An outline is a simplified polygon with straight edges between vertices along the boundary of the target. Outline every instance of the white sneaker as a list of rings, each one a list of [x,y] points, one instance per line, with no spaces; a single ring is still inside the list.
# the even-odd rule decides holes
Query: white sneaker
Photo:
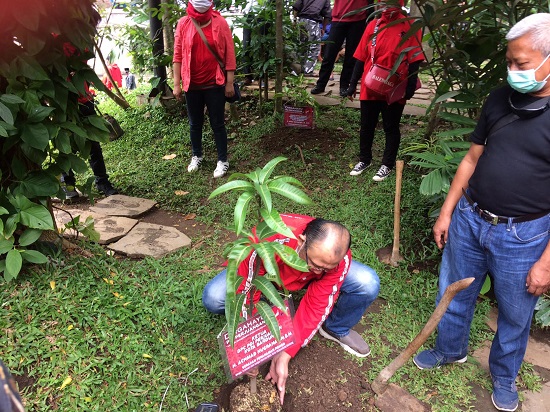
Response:
[[[384,165],[382,165],[374,176],[373,179],[374,181],[379,182],[380,182],[386,179],[390,174],[392,170],[393,169],[391,169]]]
[[[203,159],[203,157],[193,156],[190,163],[187,168],[188,172],[193,172],[197,171]]]
[[[226,162],[218,161],[217,164],[217,166],[213,173],[213,177],[216,178],[223,177],[226,173],[229,167],[229,163],[227,160]]]

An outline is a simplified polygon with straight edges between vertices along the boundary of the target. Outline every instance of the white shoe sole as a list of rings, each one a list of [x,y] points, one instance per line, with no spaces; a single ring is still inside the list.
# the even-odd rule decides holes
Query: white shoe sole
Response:
[[[327,339],[328,339],[337,343],[346,351],[356,356],[361,358],[366,357],[370,355],[370,350],[367,354],[362,354],[356,351],[349,346],[343,343],[339,340],[326,332],[321,328],[319,328],[319,331],[320,335]]]
[[[464,363],[467,361],[467,356],[465,356],[465,357],[455,361],[449,363],[441,364],[437,366],[430,368],[426,368],[419,365],[413,357],[413,362],[417,367],[417,368],[421,370],[438,369],[442,367],[443,365],[447,365],[457,363],[459,364]]]
[[[491,398],[492,402],[495,408],[500,411],[512,412],[516,411],[519,405],[517,405],[512,409],[502,408],[497,406],[494,400],[494,397],[492,393]]]

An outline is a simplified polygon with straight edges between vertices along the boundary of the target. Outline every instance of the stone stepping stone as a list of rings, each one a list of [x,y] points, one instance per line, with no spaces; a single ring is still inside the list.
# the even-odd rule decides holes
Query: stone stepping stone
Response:
[[[116,242],[106,246],[110,249],[133,258],[139,258],[149,256],[159,258],[180,249],[184,247],[190,246],[191,242],[190,238],[173,227],[140,222],[125,236]]]
[[[409,105],[407,104],[404,109],[403,114],[417,116],[425,116],[426,114],[426,108],[422,107],[415,106]]]
[[[114,242],[125,236],[139,221],[131,218],[116,216],[109,216],[84,210],[74,209],[66,209],[62,210],[55,210],[54,215],[57,227],[62,229],[69,222],[77,216],[80,216],[80,222],[84,222],[90,215],[94,220],[94,228],[100,235],[99,244],[104,245]],[[72,239],[79,238],[87,238],[73,229],[66,229],[63,233],[63,237]]]
[[[112,195],[97,202],[94,206],[90,207],[90,211],[100,214],[112,216],[137,217],[151,210],[157,203],[157,202],[147,199],[133,197],[122,195]]]

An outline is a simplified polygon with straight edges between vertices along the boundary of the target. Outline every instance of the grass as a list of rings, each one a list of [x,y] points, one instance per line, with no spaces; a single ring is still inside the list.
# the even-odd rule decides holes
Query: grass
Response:
[[[86,411],[122,410],[127,411],[160,410],[173,411],[191,410],[201,402],[211,400],[213,390],[225,382],[216,337],[224,324],[224,319],[206,313],[201,304],[202,287],[219,271],[221,241],[225,227],[232,223],[232,199],[229,195],[211,203],[206,200],[211,191],[221,183],[212,179],[210,172],[187,174],[186,168],[190,155],[187,120],[183,118],[166,116],[161,108],[136,108],[123,113],[110,102],[104,102],[101,110],[117,116],[126,132],[124,138],[103,145],[111,180],[127,195],[155,199],[162,208],[184,213],[197,213],[197,220],[212,226],[212,236],[204,237],[200,247],[183,250],[162,259],[127,260],[111,257],[100,247],[90,244],[84,246],[94,254],[88,259],[76,254],[54,257],[47,266],[30,268],[13,283],[2,283],[0,327],[5,332],[0,357],[16,375],[27,375],[30,385],[22,391],[29,411],[73,410]],[[394,178],[376,185],[368,178],[351,178],[347,172],[356,155],[359,111],[337,107],[323,110],[317,117],[317,127],[332,130],[342,128],[351,138],[340,141],[341,152],[328,154],[314,148],[304,154],[305,159],[323,157],[323,163],[305,167],[298,155],[281,165],[277,172],[297,177],[303,182],[314,203],[311,207],[293,207],[292,211],[339,220],[352,232],[354,257],[378,270],[382,283],[381,296],[386,302],[381,311],[370,316],[373,327],[369,331],[374,366],[367,376],[370,380],[393,359],[393,352],[407,345],[421,328],[433,310],[437,280],[434,269],[440,256],[430,239],[431,220],[427,217],[430,206],[418,192],[420,174],[409,167],[405,169],[402,194],[402,253],[408,260],[398,268],[389,268],[377,261],[374,251],[391,243],[393,226]],[[410,364],[399,371],[394,380],[434,406],[434,411],[456,410],[457,404],[465,408],[472,401],[468,386],[472,381],[488,387],[488,378],[474,373],[474,367],[443,369],[434,373],[418,374]],[[244,120],[230,124],[229,133],[236,133],[229,146],[233,165],[246,164],[245,172],[262,165],[256,151],[262,148],[262,137],[275,129],[275,119],[268,117],[244,124]],[[473,349],[490,336],[483,321],[489,305],[484,303],[478,306],[470,342]],[[405,118],[402,147],[419,142],[422,131],[414,118]],[[208,127],[205,138],[206,170],[214,168],[214,147]],[[178,154],[173,160],[162,160],[163,155]],[[186,196],[175,196],[177,190],[189,191]],[[277,208],[283,212],[287,204],[279,201]],[[377,145],[383,140],[378,131]],[[89,176],[78,176],[83,181]]]

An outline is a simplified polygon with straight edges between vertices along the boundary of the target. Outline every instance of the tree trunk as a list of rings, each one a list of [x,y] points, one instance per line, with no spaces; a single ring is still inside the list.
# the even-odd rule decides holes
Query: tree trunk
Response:
[[[118,88],[109,71],[106,63],[102,53],[97,43],[94,40],[94,45],[96,52],[100,59],[103,65],[106,74],[109,78],[114,87],[118,94],[114,93],[106,87],[104,88],[105,93],[114,101],[121,107],[125,110],[131,107],[122,94]]]
[[[276,113],[282,113],[283,110],[282,105],[282,94],[283,72],[283,60],[284,56],[283,37],[283,0],[276,0],[276,50],[275,55],[277,63],[276,62],[275,81],[275,99],[274,103]]]
[[[165,51],[173,52],[174,46],[174,31],[172,26],[170,22],[170,14],[169,9],[165,6],[162,20]],[[173,79],[173,73],[172,66],[168,65],[167,68],[167,79]],[[167,5],[170,4],[174,4],[174,0],[161,0],[161,4]]]

